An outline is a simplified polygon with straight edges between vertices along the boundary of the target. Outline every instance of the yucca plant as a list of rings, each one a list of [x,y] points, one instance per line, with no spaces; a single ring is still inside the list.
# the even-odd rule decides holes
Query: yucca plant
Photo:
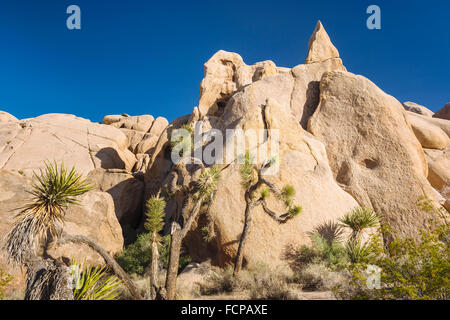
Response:
[[[161,241],[161,237],[158,233],[164,228],[164,220],[166,203],[164,199],[159,197],[159,193],[157,196],[153,196],[147,201],[146,206],[146,214],[147,218],[144,226],[150,233],[151,250],[152,254],[151,261],[150,288],[150,295],[152,299],[155,299],[157,294],[160,290],[160,287],[158,283],[158,265],[159,253],[158,246]]]
[[[342,226],[350,228],[352,231],[350,238],[354,240],[355,239],[359,239],[363,230],[365,229],[379,226],[379,219],[377,215],[373,210],[369,208],[365,208],[357,207],[350,212],[345,214],[344,217],[340,218],[339,220]]]
[[[72,271],[71,275],[73,282],[73,295],[75,300],[117,300],[120,295],[123,284],[115,275],[108,275],[106,267],[98,267],[89,266],[85,267],[81,264],[78,264],[75,260],[70,267]]]
[[[54,239],[58,237],[60,228],[64,222],[65,210],[71,205],[79,205],[78,197],[92,189],[92,186],[76,172],[75,167],[68,171],[62,163],[60,167],[55,163],[46,162],[44,170],[40,169],[40,174],[34,173],[34,182],[32,185],[32,190],[29,192],[32,196],[28,204],[24,206],[16,217],[13,229],[8,233],[6,243],[6,249],[9,254],[9,258],[18,263],[24,263],[27,258],[34,253],[37,245],[36,240],[41,241],[45,239],[49,233]]]
[[[27,269],[27,290],[29,299],[59,298],[59,293],[48,294],[49,288],[60,288],[58,284],[64,282],[62,278],[66,276],[64,270],[67,266],[62,266],[56,261],[45,261],[36,255],[36,248],[49,234],[58,246],[67,242],[83,244],[88,246],[102,256],[111,268],[124,282],[134,299],[141,299],[135,286],[123,270],[111,256],[100,246],[92,240],[84,236],[67,234],[63,228],[66,210],[71,206],[80,204],[79,197],[93,188],[74,168],[68,171],[62,163],[59,167],[56,163],[45,162],[44,168],[34,174],[32,188],[30,192],[32,196],[28,204],[24,206],[16,217],[12,230],[7,234],[5,247],[10,262],[25,265]],[[46,266],[47,272],[41,272],[42,265]],[[52,280],[47,282],[46,278]]]
[[[373,253],[372,247],[367,243],[362,243],[360,240],[356,239],[349,239],[346,244],[345,247],[345,251],[351,263],[355,264],[360,263],[364,263],[368,261],[372,255]]]

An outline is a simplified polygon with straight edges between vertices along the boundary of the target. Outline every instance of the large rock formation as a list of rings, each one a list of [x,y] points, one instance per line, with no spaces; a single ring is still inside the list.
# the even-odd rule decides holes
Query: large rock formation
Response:
[[[429,217],[415,205],[423,195],[435,200],[435,193],[427,181],[428,168],[423,151],[412,130],[402,106],[395,98],[386,94],[366,78],[349,73],[336,71],[324,74],[320,87],[320,104],[308,123],[308,130],[325,144],[333,174],[338,183],[358,201],[361,205],[371,207],[401,235],[416,235],[418,228],[424,228]]]
[[[436,149],[442,150],[446,148],[450,143],[450,139],[446,132],[433,122],[436,120],[434,119],[416,114],[417,113],[408,112],[408,118],[409,120],[415,135],[421,144],[423,148]]]
[[[130,171],[137,159],[127,148],[127,140],[124,134],[117,129],[112,127],[93,123],[88,120],[65,114],[47,114],[35,118],[17,121],[0,122],[0,169],[18,171],[22,172],[27,176],[31,176],[34,171],[42,167],[44,160],[62,162],[68,167],[76,166],[77,170],[86,175],[92,170],[98,168],[118,168]]]

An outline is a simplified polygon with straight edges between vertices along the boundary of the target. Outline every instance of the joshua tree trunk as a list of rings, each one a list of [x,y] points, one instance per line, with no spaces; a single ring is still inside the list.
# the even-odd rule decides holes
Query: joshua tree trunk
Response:
[[[107,264],[117,276],[121,279],[131,295],[132,299],[137,300],[142,300],[142,298],[134,284],[125,272],[115,260],[100,246],[92,240],[84,236],[76,235],[70,235],[63,231],[62,231],[60,235],[59,242],[61,244],[68,242],[76,243],[81,244],[85,244],[98,253],[104,259]]]
[[[245,219],[244,224],[243,230],[241,235],[237,253],[235,265],[233,275],[236,275],[241,271],[243,262],[243,256],[247,239],[247,237],[251,222],[252,218],[251,213],[253,205],[253,203],[248,199],[246,199]]]
[[[160,289],[158,282],[158,264],[159,256],[158,245],[157,236],[158,236],[156,232],[152,232],[151,238],[152,244],[151,243],[152,253],[151,269],[150,280],[150,290],[151,300],[155,300]]]
[[[189,217],[186,223],[181,230],[179,226],[176,222],[175,225],[176,227],[174,232],[172,232],[170,249],[170,253],[165,286],[168,300],[172,300],[175,299],[176,293],[176,284],[178,272],[179,263],[179,259],[181,250],[182,242],[185,237],[191,228],[193,223],[197,217],[200,211],[201,205],[204,198],[200,197],[195,204]]]
[[[176,293],[176,283],[178,271],[180,252],[181,251],[182,237],[181,236],[182,230],[178,228],[171,234],[170,252],[167,272],[166,279],[166,291],[168,300],[174,300]]]
[[[34,256],[29,258],[25,264],[27,269],[27,285],[24,300],[73,300],[72,284],[70,280],[70,274],[69,269],[65,264],[60,261],[55,261],[45,260],[36,256]]]

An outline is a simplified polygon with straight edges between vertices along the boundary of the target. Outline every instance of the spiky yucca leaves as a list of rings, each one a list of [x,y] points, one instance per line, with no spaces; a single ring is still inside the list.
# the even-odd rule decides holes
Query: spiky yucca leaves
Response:
[[[35,241],[37,237],[40,240],[45,239],[48,233],[53,237],[57,237],[59,228],[64,221],[65,215],[65,210],[71,205],[79,205],[78,197],[92,189],[92,187],[73,167],[69,172],[63,165],[59,166],[55,163],[46,162],[44,170],[41,169],[39,174],[34,173],[34,181],[32,185],[32,190],[29,192],[32,196],[29,203],[22,208],[20,212],[16,217],[13,229],[7,234],[6,249],[9,254],[9,258],[18,263],[23,263],[28,255],[34,252],[36,245]]]
[[[368,261],[372,255],[373,254],[373,250],[371,246],[370,245],[366,243],[362,243],[360,240],[356,239],[349,239],[346,244],[345,247],[345,251],[349,259],[353,264],[360,263],[364,263]]]
[[[75,300],[117,300],[121,292],[123,285],[122,281],[115,276],[114,275],[110,276],[107,273],[107,269],[103,267],[98,267],[89,266],[85,267],[77,262],[73,262],[71,266],[72,273],[71,274],[74,286],[73,293]]]
[[[373,210],[369,208],[365,208],[357,207],[350,212],[345,214],[344,217],[339,219],[343,226],[348,227],[352,230],[351,238],[354,239],[358,238],[361,234],[361,232],[365,229],[379,226],[379,219],[377,215]]]
[[[240,160],[242,161],[243,159],[243,165],[242,163],[240,171],[241,177],[241,183],[245,190],[246,190],[252,185],[256,182],[257,177],[257,173],[254,165],[252,164],[253,160],[252,156],[251,156],[249,151],[239,157],[244,158]]]
[[[164,220],[166,203],[164,199],[157,196],[153,196],[146,202],[146,214],[147,218],[144,226],[150,233],[154,233],[158,234],[162,230],[164,226]]]
[[[201,198],[206,200],[216,191],[218,183],[220,179],[220,175],[221,171],[219,167],[215,165],[210,168],[204,170],[200,175],[197,181],[195,181],[195,188],[194,199],[199,199]]]

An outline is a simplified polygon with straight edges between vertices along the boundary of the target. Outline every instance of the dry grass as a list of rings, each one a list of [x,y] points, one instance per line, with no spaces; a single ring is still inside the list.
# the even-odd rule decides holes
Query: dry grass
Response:
[[[343,284],[347,281],[347,278],[343,272],[334,271],[325,265],[321,263],[312,263],[305,266],[301,271],[297,273],[296,278],[296,282],[300,284],[303,290],[314,291],[312,290],[322,291],[331,290]]]

